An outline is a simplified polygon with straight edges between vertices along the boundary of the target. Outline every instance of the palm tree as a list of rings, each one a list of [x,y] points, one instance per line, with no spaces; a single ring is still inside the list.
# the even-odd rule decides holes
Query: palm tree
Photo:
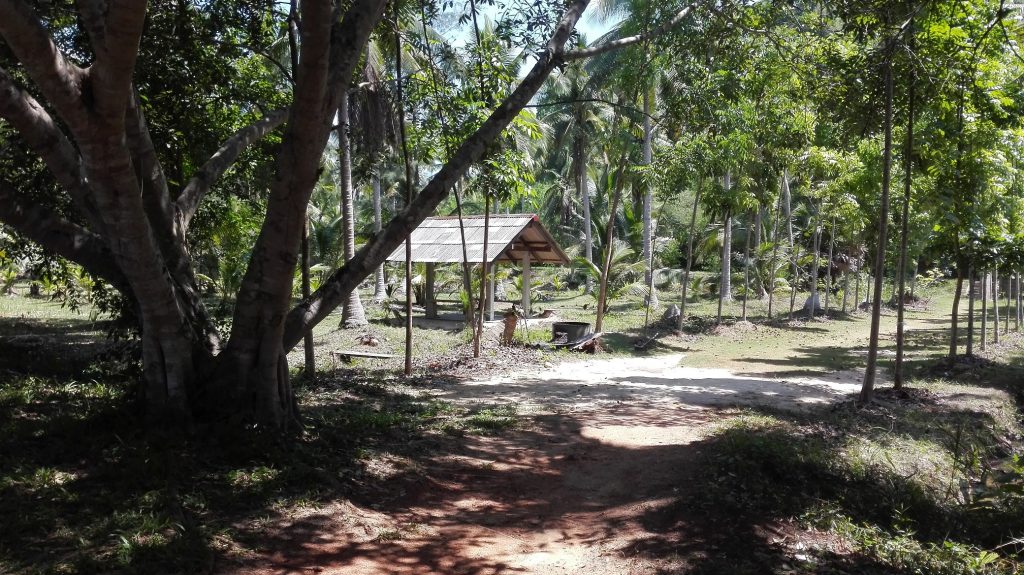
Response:
[[[609,107],[593,100],[595,87],[586,66],[579,62],[575,62],[554,77],[539,104],[541,111],[540,118],[550,126],[555,136],[551,149],[556,151],[571,150],[568,158],[560,158],[566,172],[571,172],[577,196],[581,201],[584,257],[587,262],[594,263],[593,253],[594,247],[591,193],[587,176],[588,147],[605,126]],[[586,292],[591,293],[593,289],[592,277],[586,276]],[[580,37],[579,46],[586,46],[586,40]],[[565,140],[571,138],[572,142],[569,146],[564,145]]]
[[[339,188],[343,230],[344,261],[349,261],[355,254],[355,234],[354,199],[352,179],[352,150],[350,134],[350,121],[349,104],[350,94],[346,92],[342,96],[337,116],[338,120],[337,132],[339,161]],[[353,289],[343,305],[341,324],[344,328],[366,326],[367,322],[358,289]]]

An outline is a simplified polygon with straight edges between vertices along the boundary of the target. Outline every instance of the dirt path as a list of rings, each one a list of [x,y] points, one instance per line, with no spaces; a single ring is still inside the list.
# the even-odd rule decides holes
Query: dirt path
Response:
[[[235,571],[244,573],[433,574],[578,573],[614,575],[670,572],[699,562],[703,554],[729,542],[716,540],[729,530],[703,528],[692,516],[681,523],[677,502],[687,486],[686,477],[700,466],[700,448],[707,429],[735,406],[767,405],[795,409],[836,400],[858,387],[839,378],[790,380],[735,376],[724,370],[684,367],[678,354],[640,358],[569,362],[530,372],[448,385],[430,392],[438,398],[465,404],[514,404],[528,417],[526,427],[494,437],[466,437],[446,455],[435,459],[399,487],[399,495],[378,510],[357,509],[349,504],[318,510],[279,527],[273,535],[275,549],[259,560],[260,566]]]

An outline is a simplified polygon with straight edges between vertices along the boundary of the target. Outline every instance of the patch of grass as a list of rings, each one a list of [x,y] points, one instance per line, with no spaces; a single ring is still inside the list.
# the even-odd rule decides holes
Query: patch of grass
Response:
[[[466,429],[473,430],[489,433],[495,433],[513,428],[517,423],[517,408],[513,405],[503,405],[505,406],[488,407],[480,409],[470,414],[466,421]]]
[[[6,374],[0,388],[0,573],[209,572],[218,554],[247,552],[260,539],[261,526],[341,498],[369,504],[386,500],[419,474],[417,461],[434,453],[453,434],[494,433],[514,426],[515,408],[494,405],[475,411],[417,395],[415,381],[382,378],[376,373],[341,372],[306,383],[298,395],[306,421],[302,436],[286,440],[257,433],[245,436],[209,435],[200,429],[187,444],[152,444],[139,430],[145,426],[134,414],[130,387],[116,382],[84,381]]]
[[[814,412],[748,412],[719,424],[702,449],[704,462],[693,497],[687,503],[714,515],[757,522],[798,518],[809,529],[824,530],[847,541],[857,554],[893,573],[965,574],[1016,573],[1021,566],[1011,543],[1024,529],[1024,465],[1018,465],[1019,415],[1009,394],[988,388],[919,380],[910,400],[886,400],[864,409],[850,403]],[[818,562],[838,565],[847,560],[821,553]]]

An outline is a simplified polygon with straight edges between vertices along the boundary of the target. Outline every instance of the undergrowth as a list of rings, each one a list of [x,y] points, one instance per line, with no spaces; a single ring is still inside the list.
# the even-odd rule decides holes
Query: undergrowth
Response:
[[[910,400],[885,399],[864,409],[851,402],[803,413],[751,411],[719,424],[708,440],[698,487],[690,504],[716,516],[740,517],[751,523],[790,522],[809,532],[825,532],[845,541],[846,553],[823,546],[811,550],[806,567],[812,573],[914,573],[944,575],[1022,573],[1017,537],[1024,533],[1024,465],[1019,454],[1019,414],[1008,394],[988,388],[962,386],[946,382],[917,382]]]
[[[341,372],[305,384],[299,395],[306,423],[301,437],[286,439],[258,434],[208,434],[199,429],[187,442],[170,445],[155,444],[140,431],[146,425],[136,416],[128,383],[114,377],[81,381],[29,376],[4,372],[0,386],[0,573],[200,573],[216,571],[215,564],[225,554],[245,554],[258,539],[261,526],[299,510],[343,499],[369,504],[388,499],[389,490],[377,471],[380,461],[399,459],[413,462],[389,473],[387,479],[399,484],[417,473],[416,459],[428,456],[450,436],[497,433],[517,424],[515,406],[495,405],[473,410],[418,397],[413,386],[378,381],[368,374]]]

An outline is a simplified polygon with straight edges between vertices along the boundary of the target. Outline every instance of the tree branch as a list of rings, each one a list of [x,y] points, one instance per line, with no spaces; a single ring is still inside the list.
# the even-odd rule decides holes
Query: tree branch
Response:
[[[22,0],[2,0],[0,4],[0,33],[18,61],[24,66],[29,75],[39,87],[48,102],[52,104],[60,116],[70,125],[81,125],[87,114],[81,98],[83,81],[87,75],[85,71],[67,60],[57,47],[33,10]]]
[[[695,9],[697,3],[692,3],[679,11],[672,19],[649,32],[623,38],[603,43],[599,45],[566,52],[563,57],[564,61],[569,61],[591,57],[632,45],[645,41],[665,33],[678,25]]]
[[[114,122],[124,121],[124,112],[132,95],[132,76],[138,54],[145,18],[147,4],[145,0],[111,0],[107,8],[107,13],[104,25],[102,45],[93,45],[97,60],[90,69],[90,82],[95,103],[95,111],[106,120]]]
[[[330,59],[330,77],[329,82],[330,104],[332,111],[340,106],[341,95],[348,89],[353,73],[371,33],[382,17],[387,2],[383,0],[357,0],[344,16],[333,25],[331,30],[332,44]],[[354,29],[358,33],[351,33]]]
[[[105,279],[125,294],[131,294],[127,281],[104,242],[96,235],[62,218],[51,211],[21,196],[5,180],[0,180],[0,220],[13,228],[19,233],[37,243],[45,249],[77,263],[91,273]]]
[[[512,93],[491,114],[484,123],[457,148],[450,159],[416,196],[413,202],[397,215],[341,268],[335,272],[314,294],[291,311],[286,319],[283,341],[284,349],[289,350],[299,342],[305,332],[313,327],[341,303],[351,291],[397,248],[425,218],[429,216],[446,196],[457,180],[461,178],[472,164],[481,159],[487,146],[499,136],[539,90],[554,68],[563,61],[564,46],[577,22],[588,4],[588,0],[575,0],[567,8],[547,45],[530,71]]]
[[[176,206],[183,230],[187,228],[201,201],[209,191],[212,185],[227,169],[231,167],[245,149],[285,122],[289,115],[287,110],[275,110],[255,123],[241,129],[231,136],[192,177],[176,201]]]
[[[82,175],[81,163],[77,151],[46,110],[29,94],[16,84],[3,68],[0,68],[0,117],[5,119],[12,125],[32,151],[41,157],[57,180],[69,193],[76,208],[97,234],[103,231],[102,223],[89,196],[89,187]]]
[[[106,25],[105,23],[108,6],[106,0],[76,0],[79,14],[82,24],[89,36],[91,43],[94,47],[104,46],[106,41]]]

